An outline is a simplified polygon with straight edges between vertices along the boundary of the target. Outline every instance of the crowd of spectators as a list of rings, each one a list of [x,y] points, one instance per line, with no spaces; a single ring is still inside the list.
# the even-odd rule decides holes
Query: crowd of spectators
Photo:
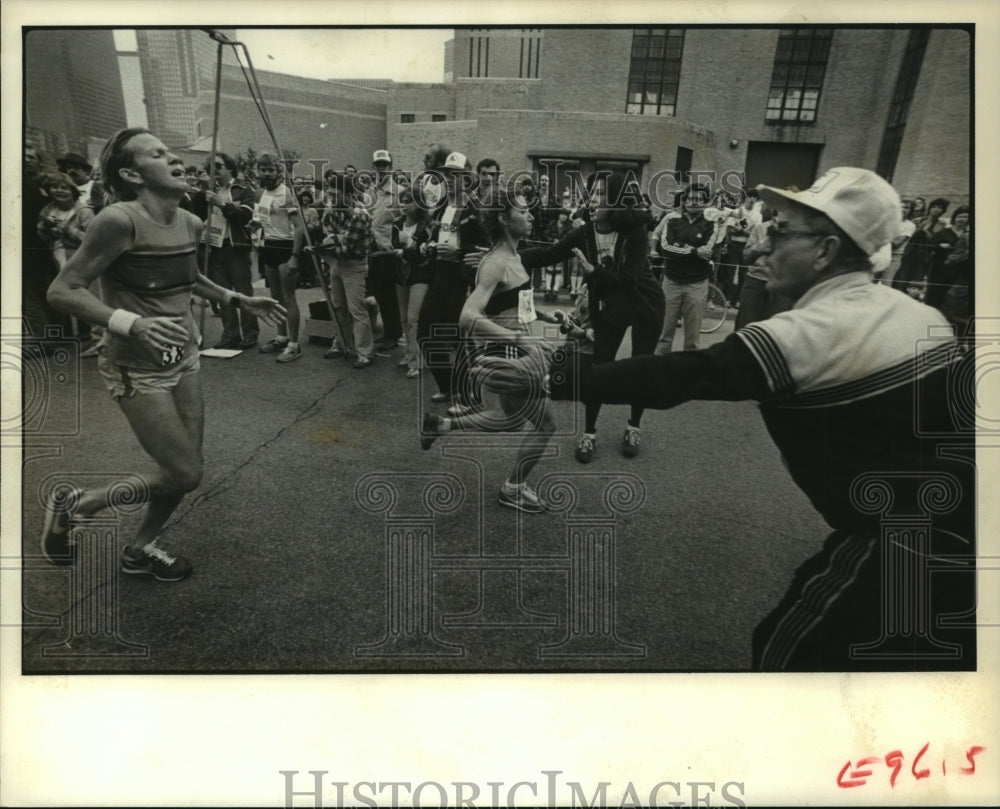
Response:
[[[321,285],[331,304],[335,335],[325,358],[348,358],[356,370],[368,368],[375,358],[402,347],[398,364],[412,380],[428,369],[426,345],[452,358],[429,368],[437,385],[435,401],[448,404],[453,415],[483,407],[478,394],[463,382],[464,358],[458,317],[475,281],[475,256],[491,244],[478,216],[483,202],[501,182],[501,165],[486,155],[475,164],[443,143],[429,144],[421,166],[403,172],[386,149],[375,150],[370,169],[331,168],[320,177],[295,173],[302,165],[259,154],[247,177],[230,154],[215,154],[213,163],[187,165],[189,192],[182,205],[209,223],[201,256],[209,277],[225,288],[251,296],[254,266],[289,316],[273,339],[259,344],[259,327],[252,316],[212,304],[222,321],[222,337],[210,347],[274,353],[280,363],[303,357],[296,289]],[[585,293],[591,309],[598,306],[596,355],[612,359],[627,328],[632,330],[633,351],[670,352],[678,326],[683,329],[683,350],[697,349],[709,283],[715,283],[734,312],[737,329],[789,308],[792,302],[767,291],[768,227],[772,215],[753,190],[738,194],[694,184],[677,192],[672,208],[655,216],[644,194],[630,210],[628,259],[635,267],[607,266],[621,246],[594,228],[593,176],[588,188],[554,189],[551,176],[538,174],[521,179],[517,190],[531,210],[530,233],[520,240],[534,293],[552,304],[564,294],[572,305]],[[83,357],[95,355],[101,330],[57,313],[45,302],[45,288],[79,244],[105,197],[98,172],[82,154],[65,153],[50,168],[35,147],[24,148],[23,260],[24,319],[29,333],[40,336],[52,324],[81,340]],[[949,200],[904,200],[899,233],[882,259],[874,256],[875,279],[941,310],[958,331],[964,328],[973,312],[974,276],[971,254],[971,209],[963,204],[947,216]],[[615,315],[606,309],[620,287],[647,291]],[[588,460],[593,450],[596,411],[586,419],[590,446],[578,448],[577,458]],[[626,425],[634,455],[641,410]],[[601,189],[623,191],[617,173]],[[589,246],[594,254],[585,256],[572,248]],[[642,251],[631,244],[642,233]]]

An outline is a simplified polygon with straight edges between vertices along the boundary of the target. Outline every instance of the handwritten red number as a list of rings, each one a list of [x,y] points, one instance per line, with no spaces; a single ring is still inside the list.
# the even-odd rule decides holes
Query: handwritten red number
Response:
[[[867,782],[864,780],[872,775],[872,770],[864,768],[882,759],[873,756],[864,758],[858,761],[856,765],[857,768],[850,773],[849,780],[844,780],[844,775],[851,766],[851,761],[847,762],[839,773],[837,781],[839,787],[844,788],[848,788],[862,786]]]
[[[871,756],[860,759],[854,764],[849,760],[844,764],[837,777],[837,785],[841,788],[850,788],[864,786],[873,773],[869,765],[884,762],[885,766],[891,769],[890,786],[894,789],[903,765],[905,758],[902,750],[894,750],[887,753],[883,759],[877,756]],[[930,768],[919,768],[920,763],[930,747],[930,742],[926,742],[915,756],[911,765],[911,773],[916,780],[928,779],[931,774]],[[976,770],[975,757],[984,752],[987,748],[977,745],[969,748],[965,755],[970,767],[959,768],[962,773],[968,775],[974,774]],[[942,758],[941,765],[943,775],[947,775],[947,762]]]
[[[914,759],[911,769],[913,776],[918,780],[929,777],[930,775],[930,770],[926,768],[918,771],[917,766],[929,747],[929,741],[920,750]]]
[[[885,758],[885,764],[893,769],[890,779],[890,784],[893,789],[902,766],[903,760],[903,753],[898,749],[887,754]]]
[[[973,746],[966,752],[966,757],[971,766],[966,768],[961,768],[961,772],[965,774],[973,774],[975,771],[975,764],[974,757],[980,753],[985,751],[985,748],[980,746]]]

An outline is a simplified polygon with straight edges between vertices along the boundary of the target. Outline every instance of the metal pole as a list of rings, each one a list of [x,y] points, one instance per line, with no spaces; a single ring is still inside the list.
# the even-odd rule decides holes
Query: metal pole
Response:
[[[217,55],[217,63],[212,142],[209,164],[209,186],[208,191],[214,191],[215,187],[215,155],[216,157],[220,114],[221,90],[221,78],[223,55],[223,43],[219,41]],[[207,213],[204,237],[204,275],[209,276],[211,245],[211,230],[214,207],[209,203],[206,196]],[[207,303],[203,300],[200,327],[204,337],[205,321]]]
[[[284,164],[284,157],[271,121],[249,52],[244,43],[231,40],[220,33],[211,29],[205,29],[206,33],[219,43],[219,74],[217,78],[216,99],[216,116],[218,116],[219,90],[221,86],[221,66],[222,58],[221,51],[223,44],[231,45],[238,56],[237,48],[241,48],[245,57],[253,84],[251,91],[257,98],[262,119],[270,137],[278,159]],[[346,350],[348,343],[343,332],[333,303],[331,290],[323,276],[319,257],[310,251],[310,257],[326,299],[333,323],[340,338],[342,347]],[[305,221],[304,211],[293,188],[292,195],[298,211],[306,243],[309,247],[313,247]],[[213,139],[213,172],[214,170],[214,153],[215,145]]]

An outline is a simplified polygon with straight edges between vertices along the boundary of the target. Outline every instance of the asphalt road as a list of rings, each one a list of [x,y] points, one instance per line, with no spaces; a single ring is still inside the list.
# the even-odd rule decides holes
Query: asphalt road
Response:
[[[442,413],[445,405],[431,405],[432,379],[406,380],[397,347],[364,371],[322,356],[325,344],[306,343],[302,359],[283,365],[256,351],[201,362],[206,405],[205,480],[181,505],[163,533],[163,543],[193,560],[195,573],[177,585],[119,576],[117,554],[139,517],[124,497],[118,509],[82,536],[83,559],[74,571],[47,566],[37,553],[44,492],[60,479],[81,483],[123,480],[151,465],[100,381],[94,359],[68,363],[69,373],[58,379],[52,363],[26,374],[25,401],[35,426],[26,438],[23,487],[24,593],[23,668],[25,672],[653,671],[729,671],[749,668],[752,627],[780,597],[795,567],[819,548],[828,529],[784,470],[753,403],[690,403],[672,410],[645,413],[640,457],[626,460],[618,451],[628,409],[608,406],[600,416],[597,457],[586,467],[572,459],[583,408],[567,403],[554,404],[559,431],[532,478],[559,509],[543,515],[524,515],[498,505],[496,497],[520,437],[509,433],[448,436],[426,453],[419,448],[419,420],[424,409]],[[220,320],[206,318],[205,344],[218,340]],[[303,309],[322,294],[313,289],[298,292]],[[731,321],[703,344],[722,339],[731,331]]]

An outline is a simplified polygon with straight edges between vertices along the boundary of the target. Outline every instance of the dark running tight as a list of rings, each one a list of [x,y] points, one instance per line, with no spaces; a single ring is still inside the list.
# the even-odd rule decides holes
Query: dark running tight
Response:
[[[598,364],[613,361],[621,345],[627,328],[604,323],[600,328],[595,328],[595,337],[593,363]],[[659,337],[658,330],[646,331],[637,326],[632,326],[632,357],[653,354]],[[596,434],[596,424],[601,408],[601,402],[585,402],[585,433]],[[644,408],[633,404],[628,422],[630,426],[639,427]]]

